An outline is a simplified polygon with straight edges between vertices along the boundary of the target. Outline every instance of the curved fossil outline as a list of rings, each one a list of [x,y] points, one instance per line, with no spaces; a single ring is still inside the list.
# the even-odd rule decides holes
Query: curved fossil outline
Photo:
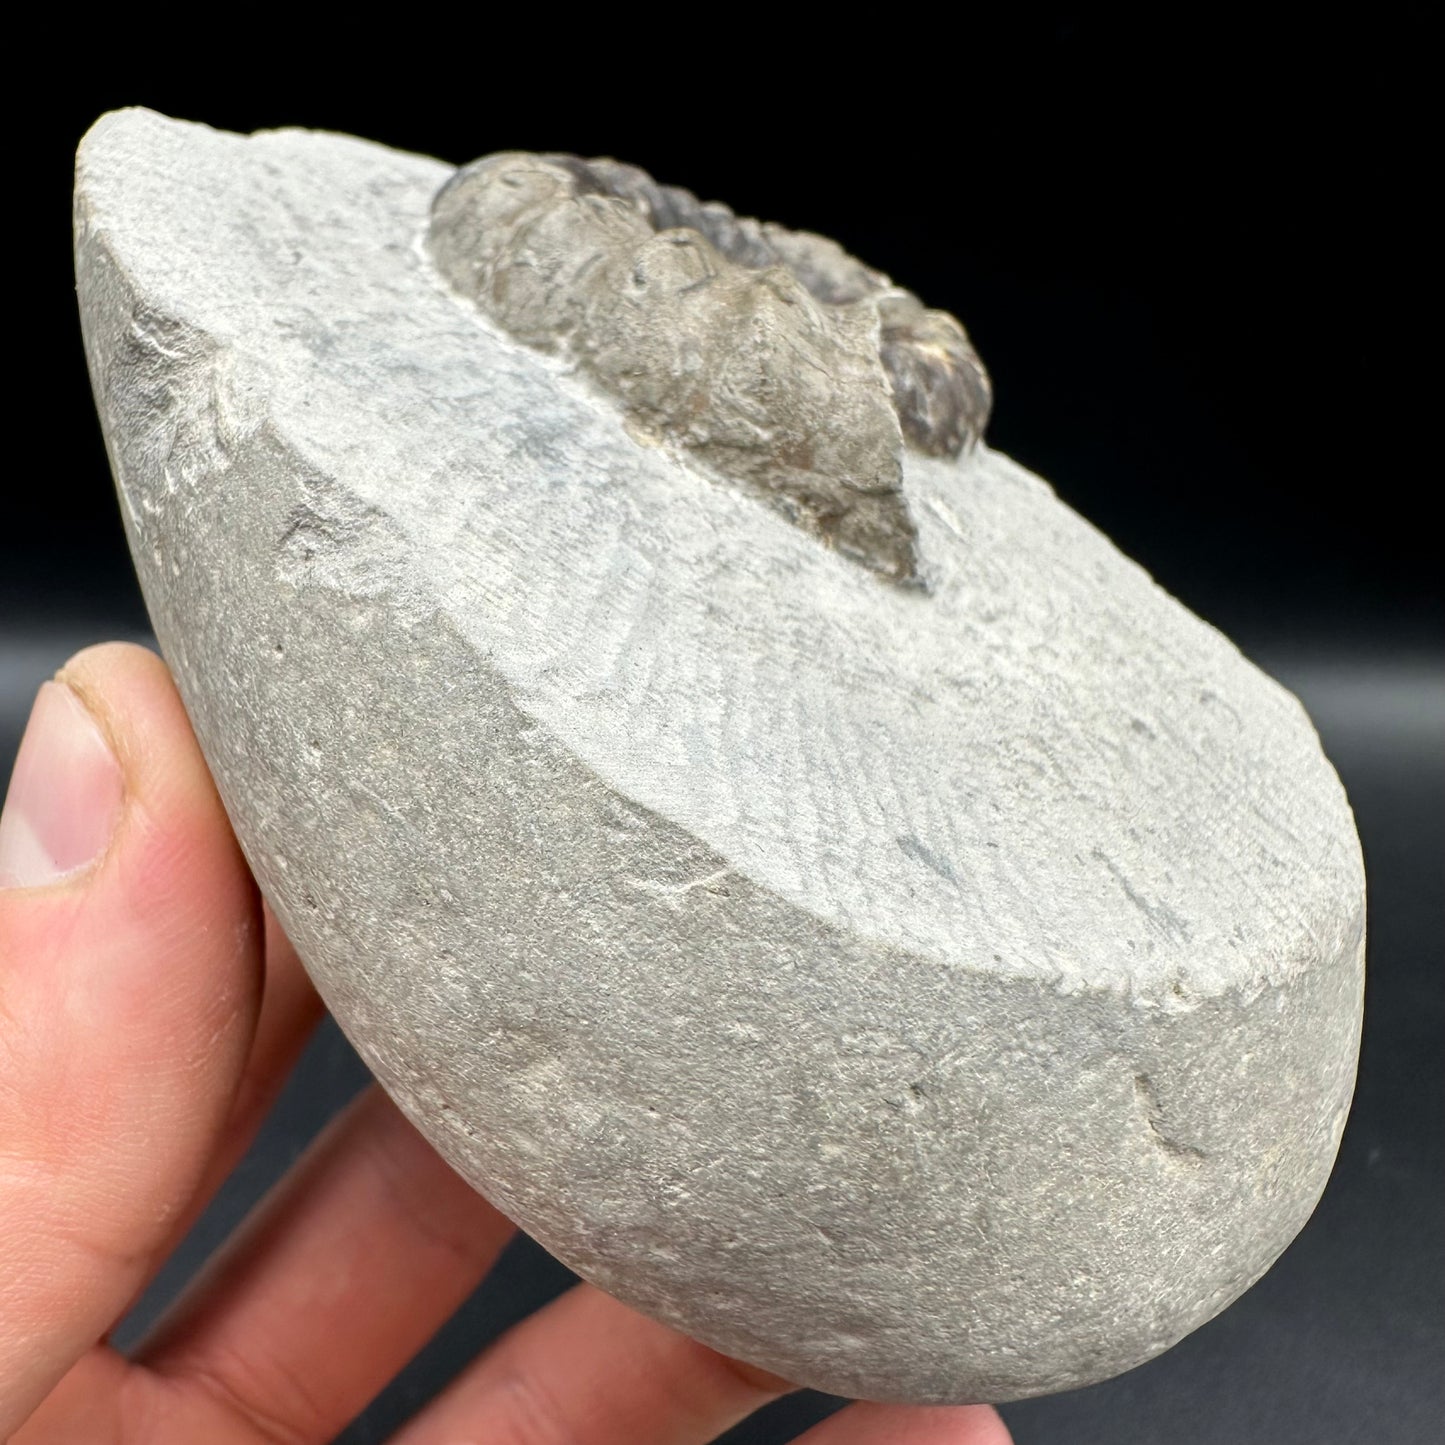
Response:
[[[795,523],[893,583],[921,586],[916,530],[903,495],[903,447],[932,456],[960,457],[981,438],[992,397],[988,378],[962,327],[824,237],[746,218],[614,160],[503,152],[462,167],[433,201],[427,244],[446,281],[517,339],[540,350],[566,355],[621,404],[633,433],[646,442],[679,444],[711,471],[761,496]]]

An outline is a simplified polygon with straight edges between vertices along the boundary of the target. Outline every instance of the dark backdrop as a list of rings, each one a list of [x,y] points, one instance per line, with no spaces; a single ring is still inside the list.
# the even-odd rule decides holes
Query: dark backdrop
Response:
[[[1441,863],[1445,856],[1445,699],[1437,535],[1429,519],[1439,469],[1423,431],[1437,408],[1425,307],[1431,158],[1424,139],[1430,89],[1423,6],[1358,15],[1348,30],[1186,18],[1110,24],[1074,11],[958,21],[957,33],[928,33],[919,14],[876,14],[859,35],[786,44],[768,14],[647,20],[622,14],[580,32],[547,15],[504,37],[490,18],[456,33],[418,14],[425,39],[350,51],[354,35],[300,49],[293,29],[197,37],[178,22],[130,16],[123,32],[87,26],[35,54],[43,95],[12,132],[11,173],[23,251],[13,265],[13,432],[39,441],[12,476],[0,531],[0,770],[8,766],[34,686],[75,644],[145,632],[87,388],[71,293],[67,234],[70,153],[86,125],[108,107],[137,103],[238,131],[289,123],[344,130],[458,161],[507,147],[615,154],[745,212],[824,232],[965,322],[993,375],[998,399],[989,440],[1038,471],[1162,582],[1305,698],[1356,806],[1371,879],[1371,970],[1360,1091],[1335,1177],[1313,1222],[1268,1278],[1222,1317],[1156,1362],[1107,1385],[1006,1411],[1020,1442],[1420,1442],[1440,1438],[1445,1187]],[[342,1040],[326,1030],[243,1168],[128,1328],[134,1333],[362,1077]],[[566,1278],[527,1245],[346,1438],[373,1442],[493,1332]],[[826,1402],[803,1399],[738,1432],[737,1441],[780,1441]]]

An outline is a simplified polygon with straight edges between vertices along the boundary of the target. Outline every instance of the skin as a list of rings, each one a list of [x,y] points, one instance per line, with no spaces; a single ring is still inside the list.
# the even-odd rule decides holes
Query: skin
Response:
[[[292,949],[260,902],[164,664],[143,649],[111,644],[83,652],[63,669],[33,727],[76,703],[87,712],[119,766],[112,795],[98,782],[89,805],[107,810],[98,856],[47,885],[0,888],[0,1404],[0,1438],[22,1445],[306,1445],[331,1439],[401,1368],[482,1279],[514,1228],[449,1170],[374,1086],[343,1110],[132,1358],[121,1357],[104,1339],[241,1155],[323,1011]],[[578,1285],[494,1342],[393,1440],[406,1445],[700,1445],[792,1386],[644,1319],[588,1285]],[[1010,1437],[993,1409],[852,1405],[804,1435],[805,1445],[1006,1445]]]

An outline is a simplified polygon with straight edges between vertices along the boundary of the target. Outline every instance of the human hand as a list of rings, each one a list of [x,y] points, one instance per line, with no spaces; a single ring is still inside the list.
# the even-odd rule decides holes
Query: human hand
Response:
[[[335,1120],[131,1360],[103,1340],[240,1156],[322,1010],[292,949],[261,904],[164,665],[140,648],[110,645],[82,652],[37,699],[0,824],[0,1437],[18,1445],[305,1445],[330,1439],[396,1373],[481,1280],[514,1228],[449,1169],[374,1085]],[[792,1386],[679,1335],[580,1284],[499,1339],[396,1436],[395,1445],[683,1445],[704,1442]],[[993,1409],[852,1405],[804,1435],[807,1445],[1007,1445],[1009,1435]]]

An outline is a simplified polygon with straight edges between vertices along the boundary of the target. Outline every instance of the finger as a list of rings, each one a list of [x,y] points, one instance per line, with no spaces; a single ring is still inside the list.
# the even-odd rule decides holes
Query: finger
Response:
[[[235,1413],[256,1423],[266,1439],[328,1440],[407,1362],[482,1279],[514,1228],[442,1161],[375,1086],[340,1116],[266,1200],[145,1346],[138,1359],[153,1375],[219,1398]]]
[[[186,1391],[135,1366],[110,1346],[97,1344],[75,1365],[6,1445],[291,1445],[291,1438],[245,1418],[217,1399]]]
[[[325,1010],[294,949],[268,907],[264,911],[264,988],[253,1042],[226,1124],[190,1203],[176,1221],[158,1257],[163,1258],[183,1238],[247,1150]]]
[[[227,1125],[226,1139],[208,1169],[208,1180],[219,1185],[245,1151],[325,1010],[296,952],[269,908],[263,909],[265,973],[264,990],[254,1040]]]
[[[987,1405],[920,1407],[855,1403],[800,1436],[795,1445],[1011,1445],[1011,1435],[995,1409]]]
[[[651,1445],[699,1445],[793,1387],[784,1380],[720,1354],[630,1309],[591,1286],[579,1285],[511,1330],[395,1438],[393,1445],[454,1445],[460,1441],[525,1441],[529,1445],[632,1445],[645,1439]]]
[[[253,886],[164,664],[143,649],[112,644],[81,653],[37,698],[0,824],[0,1218],[0,1275],[6,1294],[0,1316],[0,1439],[124,1308],[196,1187],[232,1102],[253,1035],[261,983],[260,910]]]

